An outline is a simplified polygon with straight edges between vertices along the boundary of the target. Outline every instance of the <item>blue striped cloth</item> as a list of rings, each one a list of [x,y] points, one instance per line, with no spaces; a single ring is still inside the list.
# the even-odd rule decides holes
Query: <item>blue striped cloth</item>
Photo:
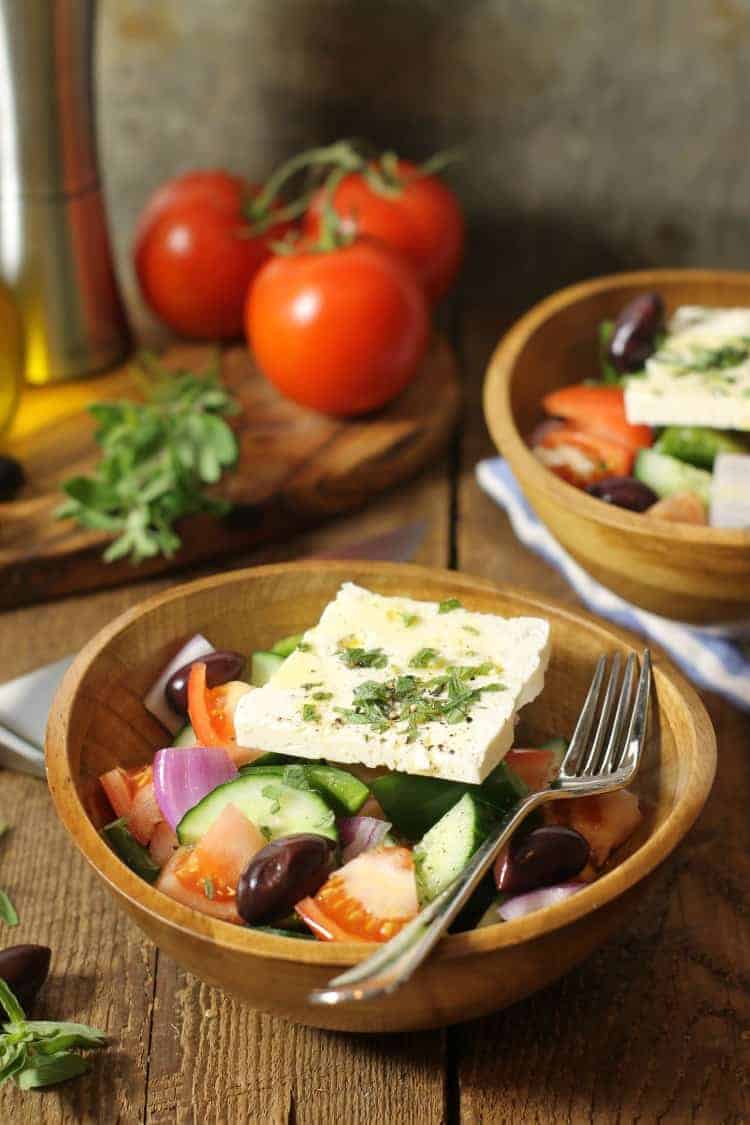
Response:
[[[698,686],[718,693],[740,708],[750,711],[750,653],[747,624],[731,636],[721,630],[699,628],[668,620],[633,606],[595,581],[560,545],[532,511],[507,463],[501,457],[481,461],[475,470],[479,484],[505,511],[519,540],[562,573],[589,610],[624,627],[640,633],[662,647]]]

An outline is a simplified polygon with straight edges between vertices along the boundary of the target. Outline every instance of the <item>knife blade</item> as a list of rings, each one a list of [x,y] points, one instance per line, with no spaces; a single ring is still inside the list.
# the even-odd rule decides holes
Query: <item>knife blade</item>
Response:
[[[45,777],[43,746],[46,722],[55,693],[65,672],[75,658],[71,655],[0,685],[0,767],[13,769],[40,777]],[[421,519],[366,539],[310,555],[315,559],[346,560],[363,560],[405,562],[414,558],[426,534],[426,522]]]

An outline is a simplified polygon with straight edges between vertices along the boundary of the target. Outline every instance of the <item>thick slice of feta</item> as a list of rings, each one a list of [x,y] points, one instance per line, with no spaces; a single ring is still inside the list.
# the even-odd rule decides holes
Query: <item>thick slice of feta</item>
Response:
[[[302,645],[284,663],[265,686],[242,696],[234,718],[239,745],[306,758],[378,767],[469,782],[481,782],[512,745],[516,712],[541,692],[549,655],[550,629],[547,621],[533,617],[505,618],[438,603],[382,596],[347,582],[324,611],[318,624],[305,633]]]
[[[720,453],[714,463],[709,522],[711,526],[730,529],[750,529],[750,455],[726,453]]]
[[[626,419],[632,424],[669,425],[696,425],[719,429],[750,430],[750,308],[711,308],[684,306],[676,311],[670,322],[664,344],[646,361],[645,375],[628,378],[625,390]]]

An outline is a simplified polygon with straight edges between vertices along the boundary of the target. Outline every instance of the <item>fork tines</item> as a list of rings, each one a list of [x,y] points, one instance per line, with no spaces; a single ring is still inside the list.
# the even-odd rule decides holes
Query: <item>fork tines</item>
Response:
[[[640,676],[633,694],[636,669],[636,656],[632,653],[628,656],[621,680],[622,657],[615,652],[607,677],[608,657],[604,655],[599,658],[589,690],[560,770],[560,780],[598,776],[633,775],[638,767],[645,738],[651,680],[651,657],[647,648],[642,654]]]

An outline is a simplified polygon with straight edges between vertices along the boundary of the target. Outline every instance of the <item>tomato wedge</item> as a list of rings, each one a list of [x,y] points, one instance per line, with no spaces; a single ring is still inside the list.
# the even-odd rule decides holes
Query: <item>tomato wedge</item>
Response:
[[[116,816],[129,818],[136,795],[144,787],[152,784],[152,765],[148,764],[128,769],[117,767],[102,774],[99,779],[102,787]]]
[[[646,425],[634,425],[627,422],[623,388],[614,386],[578,384],[565,387],[546,395],[543,400],[543,406],[548,414],[574,422],[576,428],[598,436],[608,441],[619,442],[633,452],[652,445],[653,439],[651,428]]]
[[[559,756],[554,750],[541,748],[531,749],[510,749],[503,760],[506,764],[526,785],[530,791],[538,791],[547,787],[558,772],[559,764]]]
[[[614,850],[627,840],[639,825],[642,819],[637,796],[628,790],[619,790],[612,793],[555,802],[545,807],[546,818],[553,823],[564,824],[576,830],[588,841],[591,850],[590,859],[595,868],[600,868]]]
[[[609,476],[629,476],[634,460],[634,452],[622,444],[568,424],[562,428],[549,431],[534,448],[534,452],[544,464],[563,479],[580,487]]]
[[[236,908],[236,894],[239,878],[252,857],[265,846],[266,840],[255,825],[233,804],[228,804],[195,847],[179,849],[163,870],[156,886],[175,899],[212,916],[239,923],[241,919]]]
[[[402,847],[385,847],[364,852],[332,874],[313,898],[305,898],[295,906],[296,911],[320,940],[332,941],[337,940],[385,942],[401,930],[419,911],[413,859],[410,849]]]
[[[233,681],[208,689],[206,681],[206,665],[202,662],[195,662],[191,668],[188,684],[188,714],[199,745],[226,749],[237,766],[241,765],[256,759],[262,752],[238,746],[235,738],[234,725],[234,715],[239,699],[251,689],[250,685],[241,681]]]

